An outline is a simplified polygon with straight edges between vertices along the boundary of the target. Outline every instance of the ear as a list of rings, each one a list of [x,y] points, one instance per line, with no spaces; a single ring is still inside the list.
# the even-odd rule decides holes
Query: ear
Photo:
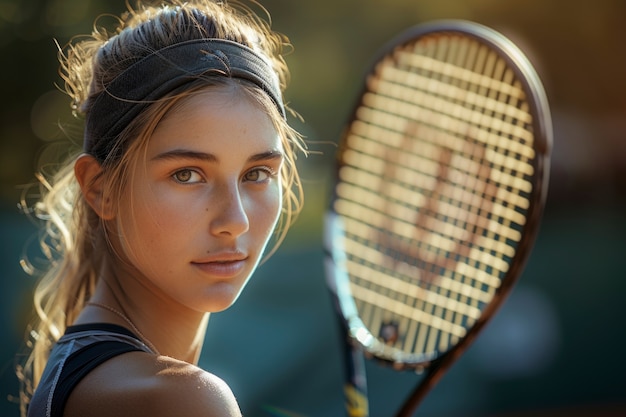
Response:
[[[85,199],[90,206],[98,215],[102,220],[112,220],[114,216],[113,208],[111,203],[110,198],[104,196],[102,184],[103,183],[102,170],[100,163],[92,156],[87,154],[82,154],[77,159],[74,166],[74,172],[82,192]]]

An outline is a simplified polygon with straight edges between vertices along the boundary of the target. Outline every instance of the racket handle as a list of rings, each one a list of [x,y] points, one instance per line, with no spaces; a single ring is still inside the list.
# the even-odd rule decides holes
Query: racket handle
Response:
[[[344,389],[345,406],[348,417],[369,417],[369,407],[367,395],[367,383],[365,365],[365,361],[362,349],[358,346],[352,344],[348,341],[345,342],[345,366],[346,375]]]

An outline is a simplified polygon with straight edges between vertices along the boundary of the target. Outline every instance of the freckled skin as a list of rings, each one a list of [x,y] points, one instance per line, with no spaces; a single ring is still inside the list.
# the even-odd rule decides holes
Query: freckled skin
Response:
[[[111,242],[124,259],[114,258],[105,264],[92,300],[120,309],[158,350],[160,355],[135,352],[120,355],[100,365],[77,385],[67,404],[65,416],[126,416],[149,415],[153,417],[180,415],[188,417],[241,417],[240,412],[232,392],[221,379],[196,367],[210,313],[224,310],[234,303],[257,266],[280,214],[282,198],[280,175],[283,151],[281,141],[268,115],[259,107],[238,95],[233,97],[233,89],[213,89],[189,98],[161,121],[149,142],[146,155],[133,169],[119,209],[108,221],[118,230],[119,239]],[[128,323],[105,309],[87,306],[74,324],[108,322],[128,327]],[[89,176],[96,161],[87,156],[77,162],[77,175]],[[80,184],[90,184],[89,178],[81,178]]]
[[[280,168],[281,159],[250,161],[250,157],[271,151],[282,152],[281,143],[268,116],[249,102],[228,100],[223,104],[210,93],[193,97],[180,110],[166,118],[155,131],[148,148],[146,165],[137,167],[130,185],[130,198],[122,205],[120,219],[125,239],[124,244],[131,262],[136,268],[135,277],[181,304],[198,311],[214,312],[225,309],[234,302],[259,261],[266,243],[274,228],[279,214],[281,201],[281,187],[279,177],[270,177],[258,167],[268,167],[276,173]],[[240,251],[248,258],[238,276],[225,280],[199,272],[192,263],[203,260],[207,254],[218,253],[224,251]],[[215,160],[207,161],[184,157],[178,158],[156,159],[159,155],[174,150],[190,151],[214,156]],[[188,180],[185,184],[172,175],[185,168]],[[253,181],[260,174],[261,181]]]

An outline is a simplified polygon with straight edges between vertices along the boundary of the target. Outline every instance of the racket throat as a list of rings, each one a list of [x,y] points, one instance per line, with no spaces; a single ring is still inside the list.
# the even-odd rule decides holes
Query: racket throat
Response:
[[[455,360],[451,354],[449,354],[444,356],[439,360],[433,363],[425,369],[425,374],[423,378],[413,391],[395,416],[396,417],[414,417],[418,407],[427,395],[438,382]]]

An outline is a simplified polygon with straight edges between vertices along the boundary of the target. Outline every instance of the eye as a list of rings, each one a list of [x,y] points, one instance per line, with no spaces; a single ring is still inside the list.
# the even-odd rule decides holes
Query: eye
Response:
[[[182,184],[186,184],[202,182],[203,180],[200,174],[194,170],[190,169],[181,169],[172,174],[172,178],[177,182]]]
[[[244,181],[260,183],[268,181],[276,176],[276,172],[272,169],[268,167],[258,167],[260,168],[255,168],[245,173],[243,179]]]

